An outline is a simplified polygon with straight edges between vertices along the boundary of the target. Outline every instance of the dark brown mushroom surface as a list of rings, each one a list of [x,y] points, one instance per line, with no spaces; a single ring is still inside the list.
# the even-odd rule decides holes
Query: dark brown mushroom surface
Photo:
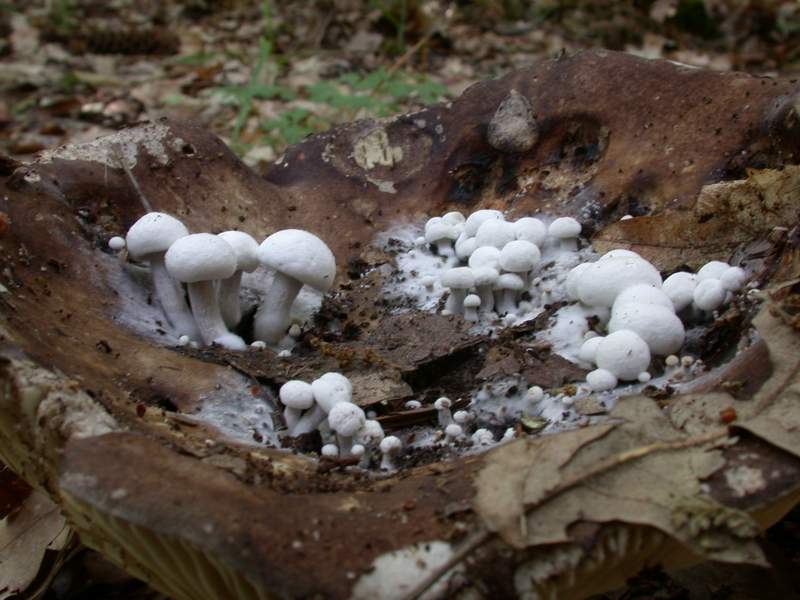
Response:
[[[0,175],[0,304],[2,344],[0,407],[0,459],[59,502],[83,542],[174,598],[404,597],[416,582],[442,596],[470,588],[488,598],[558,591],[559,597],[579,597],[617,585],[644,565],[683,565],[703,558],[759,564],[765,561],[754,538],[799,500],[800,412],[796,410],[800,361],[797,216],[800,203],[800,86],[795,82],[708,71],[597,50],[557,59],[472,87],[454,102],[383,121],[356,122],[296,144],[262,177],[247,169],[217,138],[189,124],[158,120],[93,142],[56,149]],[[516,370],[530,383],[555,388],[582,378],[582,371],[531,341],[547,318],[492,338],[470,335],[460,318],[412,311],[397,314],[381,295],[382,266],[392,258],[372,241],[395,223],[486,207],[499,208],[517,217],[544,210],[579,217],[598,248],[633,247],[665,271],[737,255],[755,265],[762,294],[740,301],[709,328],[702,350],[719,363],[739,348],[739,356],[680,397],[626,397],[604,422],[550,436],[532,435],[478,456],[420,458],[393,476],[377,476],[270,447],[255,429],[249,440],[232,438],[195,414],[206,405],[238,407],[271,399],[282,382],[337,369],[355,381],[355,400],[374,409],[389,428],[436,417],[433,411],[405,414],[401,403],[413,396],[433,397],[443,389],[465,394],[479,382]],[[337,257],[339,283],[291,358],[279,360],[271,351],[235,353],[213,348],[193,350],[170,344],[132,268],[106,248],[109,237],[123,233],[146,210],[142,198],[156,209],[180,217],[193,232],[241,229],[260,239],[286,226],[310,230],[325,240]],[[529,100],[530,113],[497,110],[515,92]],[[521,125],[530,143],[496,140]],[[516,121],[501,127],[491,121],[511,114]]]

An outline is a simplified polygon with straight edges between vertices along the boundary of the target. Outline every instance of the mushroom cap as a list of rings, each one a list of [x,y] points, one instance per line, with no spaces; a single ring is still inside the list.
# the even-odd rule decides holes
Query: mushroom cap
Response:
[[[311,408],[314,404],[314,397],[311,385],[306,382],[298,380],[290,380],[281,386],[279,393],[280,401],[286,406],[294,409],[303,410]]]
[[[124,237],[118,236],[113,236],[108,240],[108,245],[111,250],[118,251],[124,249],[126,246],[126,241]]]
[[[472,434],[471,439],[474,445],[489,445],[495,442],[492,432],[487,429],[483,428],[479,428]]]
[[[449,437],[453,438],[458,437],[463,434],[463,430],[461,426],[455,423],[450,423],[452,424],[447,425],[445,429],[445,434]]]
[[[351,447],[350,452],[351,455],[356,458],[360,458],[365,454],[366,450],[365,446],[361,444],[356,444]]]
[[[537,245],[531,242],[524,240],[515,240],[506,244],[502,249],[500,253],[500,265],[503,270],[515,273],[520,273],[529,271],[535,267],[541,259],[541,253]]]
[[[475,236],[480,226],[485,222],[489,220],[503,220],[504,217],[501,211],[489,209],[481,209],[470,214],[466,219],[464,231],[468,236]]]
[[[669,297],[661,288],[646,284],[634,284],[621,292],[617,297],[614,302],[612,313],[620,307],[626,304],[645,304],[662,306],[674,312],[674,305]]]
[[[126,234],[125,242],[130,256],[135,259],[139,259],[149,254],[167,251],[172,244],[179,239],[189,235],[189,231],[182,222],[168,214],[159,212],[149,212],[136,221]]]
[[[387,436],[383,438],[380,444],[380,448],[381,452],[386,453],[394,453],[399,451],[402,447],[402,442],[398,437],[394,436]]]
[[[328,415],[328,422],[332,430],[343,436],[352,436],[358,432],[364,425],[366,421],[366,417],[364,411],[358,406],[349,402],[339,402],[332,407]]]
[[[710,261],[700,268],[697,273],[698,282],[708,279],[720,279],[723,273],[730,268],[730,264],[720,261]]]
[[[170,276],[179,281],[189,283],[226,279],[235,273],[237,264],[235,252],[225,240],[215,235],[206,233],[188,235],[179,239],[172,244],[165,255],[165,264]]]
[[[547,226],[541,220],[531,217],[523,217],[512,223],[517,240],[525,240],[530,242],[541,248],[547,236]]]
[[[618,379],[614,373],[605,369],[597,369],[587,373],[586,380],[592,390],[596,392],[609,390],[615,388],[618,382]]]
[[[455,240],[460,236],[454,226],[442,220],[433,224],[429,227],[426,226],[425,238],[427,243],[431,244],[441,240]]]
[[[258,244],[254,238],[245,232],[232,230],[220,233],[218,236],[226,241],[233,249],[237,258],[237,270],[247,272],[251,272],[258,268],[259,264],[258,253]]]
[[[596,361],[598,368],[608,370],[621,380],[632,381],[637,379],[639,374],[649,366],[651,354],[648,346],[642,338],[634,332],[629,330],[622,330],[611,333],[605,337],[597,348]]]
[[[481,304],[481,300],[479,296],[474,294],[470,294],[466,296],[463,302],[463,306],[466,308],[478,308]]]
[[[471,416],[469,412],[464,410],[460,410],[453,413],[453,420],[458,424],[462,425],[471,421]]]
[[[662,284],[662,289],[671,300],[676,311],[681,311],[692,302],[694,291],[698,283],[697,275],[686,272],[676,272],[668,277]]]
[[[339,447],[335,444],[324,444],[321,449],[321,455],[330,458],[334,458],[338,457],[339,451]]]
[[[335,259],[331,251],[323,241],[312,233],[303,230],[293,229],[287,229],[276,232],[265,239],[258,248],[258,256],[261,263],[270,268],[323,292],[328,291],[332,286],[336,272]]]
[[[605,259],[624,257],[643,258],[639,254],[630,250],[624,249],[615,249],[608,252],[601,256],[599,260],[607,260]]]
[[[498,249],[502,249],[507,244],[515,240],[516,235],[512,224],[503,220],[486,220],[479,228],[475,236],[476,242],[479,247],[486,246],[493,246]]]
[[[747,275],[743,269],[739,267],[731,267],[723,272],[720,278],[720,282],[725,289],[732,292],[738,291],[744,284],[747,279]]]
[[[588,262],[586,263],[582,263],[571,269],[567,276],[565,284],[567,295],[571,300],[579,300],[579,296],[578,287],[581,275],[588,268],[593,264]]]
[[[352,399],[352,386],[347,378],[338,373],[326,373],[311,383],[314,398],[326,414],[330,412],[334,405],[343,402],[350,403]]]
[[[466,219],[462,213],[458,211],[452,211],[447,213],[442,216],[442,220],[446,222],[451,225],[456,226],[465,223]]]
[[[664,356],[677,352],[683,344],[685,337],[684,325],[671,309],[660,305],[628,303],[614,309],[608,325],[608,332],[627,330],[635,332],[648,346],[653,355]],[[637,373],[645,369],[639,369]]]
[[[484,267],[473,268],[474,284],[476,286],[486,286],[493,285],[500,275],[499,271],[495,268],[487,266],[482,266]]]
[[[468,263],[471,268],[476,269],[480,267],[491,267],[500,270],[500,250],[493,246],[482,246],[476,248],[470,255]]]
[[[640,258],[630,257],[619,257],[595,262],[581,272],[577,286],[580,302],[590,306],[602,306],[611,307],[619,294],[626,288],[632,285],[642,283],[654,286],[661,286],[662,281],[658,270],[648,262]]]
[[[384,431],[379,421],[372,419],[367,419],[361,429],[356,433],[355,440],[357,442],[365,445],[373,443],[379,443],[385,436]]]
[[[720,280],[711,278],[700,281],[694,290],[693,295],[694,304],[700,309],[708,311],[714,310],[723,304],[727,293]]]
[[[595,363],[596,359],[597,350],[604,337],[597,336],[586,340],[582,345],[579,351],[578,355],[580,359],[586,362]]]
[[[474,237],[467,236],[466,233],[462,232],[456,241],[454,246],[456,255],[460,260],[465,261],[469,259],[477,247],[477,243]]]
[[[531,401],[536,402],[541,401],[544,397],[544,390],[539,386],[532,386],[527,390],[526,394],[526,398]]]
[[[513,273],[504,273],[499,276],[493,288],[497,290],[504,289],[518,291],[522,290],[525,286],[524,282],[521,277]]]
[[[550,225],[548,229],[548,234],[553,237],[563,239],[575,238],[579,236],[582,228],[579,222],[573,218],[569,217],[562,217],[554,220]]]
[[[469,267],[455,267],[444,272],[441,277],[441,281],[443,286],[453,289],[470,289],[474,284],[474,277],[472,271]]]
[[[437,410],[442,410],[451,408],[452,403],[450,399],[446,397],[440,397],[435,401],[434,406]]]
[[[426,235],[430,228],[443,222],[444,222],[443,218],[439,216],[435,216],[437,217],[433,217],[426,221],[424,228],[424,232]]]

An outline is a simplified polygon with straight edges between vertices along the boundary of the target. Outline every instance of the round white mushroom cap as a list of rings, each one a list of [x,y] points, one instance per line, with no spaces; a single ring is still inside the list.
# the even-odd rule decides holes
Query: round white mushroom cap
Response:
[[[297,380],[290,380],[281,386],[279,393],[280,401],[287,407],[300,410],[305,410],[311,408],[314,404],[314,397],[311,385],[303,381]]]
[[[606,260],[612,258],[628,257],[629,258],[639,258],[643,260],[641,256],[635,252],[625,249],[614,249],[601,256],[599,260]]]
[[[434,406],[437,410],[442,410],[451,408],[452,403],[450,399],[446,397],[441,397],[435,401]]]
[[[686,272],[676,272],[668,277],[663,283],[662,289],[671,300],[676,311],[681,311],[692,302],[694,291],[698,282],[697,275]]]
[[[662,282],[661,277],[657,269],[648,262],[642,259],[633,257],[619,257],[595,262],[581,272],[577,286],[580,302],[590,306],[602,306],[611,307],[619,294],[626,288],[632,285],[641,283],[660,288]]]
[[[592,391],[598,392],[613,389],[618,384],[618,378],[611,372],[605,369],[597,369],[587,373],[586,380]]]
[[[460,410],[453,413],[453,419],[457,424],[463,425],[469,422],[472,418],[469,412],[464,410]]]
[[[533,269],[539,262],[541,258],[541,254],[537,245],[525,240],[515,240],[506,244],[502,249],[500,253],[500,265],[503,270],[515,273],[524,273]]]
[[[693,293],[693,300],[695,305],[699,308],[706,311],[714,310],[723,304],[726,297],[727,291],[723,286],[720,280],[708,278],[699,282]]]
[[[604,338],[599,336],[595,336],[584,341],[579,351],[578,355],[581,360],[591,363],[595,363],[596,359],[597,349]]]
[[[327,458],[334,458],[338,457],[339,451],[339,447],[335,444],[324,444],[321,449],[321,455]]]
[[[579,300],[579,289],[578,287],[582,273],[593,264],[588,262],[586,263],[582,263],[571,269],[567,276],[565,284],[567,295],[571,300]]]
[[[312,233],[303,230],[293,229],[288,229],[276,232],[265,239],[261,244],[258,250],[258,255],[260,262],[269,268],[273,269],[320,291],[325,292],[331,288],[336,274],[336,268],[335,259],[331,251],[323,241]]]
[[[332,407],[328,415],[328,422],[331,429],[340,435],[348,437],[352,436],[358,432],[364,425],[366,421],[366,417],[364,411],[358,406],[349,402],[339,402]]]
[[[660,305],[628,303],[615,308],[608,324],[608,332],[628,330],[635,332],[648,346],[652,355],[664,356],[677,352],[683,344],[685,336],[684,325],[671,309]]]
[[[720,282],[725,289],[732,292],[738,291],[744,284],[747,279],[747,275],[743,269],[739,267],[731,267],[723,272],[720,278]]]
[[[258,244],[254,238],[245,232],[232,230],[220,233],[218,236],[226,241],[233,249],[237,257],[237,270],[251,272],[258,268],[259,264],[258,253]]]
[[[647,369],[651,357],[649,347],[640,336],[630,330],[622,330],[611,333],[604,338],[597,348],[596,361],[598,368],[608,370],[619,379],[632,382],[638,378],[638,374]]]
[[[526,398],[533,402],[537,402],[541,401],[544,397],[544,390],[539,386],[532,386],[527,390],[526,394]]]
[[[445,429],[445,433],[448,438],[456,438],[462,435],[463,431],[462,427],[457,424],[453,423],[448,425]]]
[[[444,222],[444,218],[437,216],[429,219],[426,223],[424,229],[425,234],[427,234],[430,228],[435,226]]]
[[[476,286],[486,286],[493,285],[496,281],[500,274],[498,270],[492,267],[485,266],[483,267],[473,268],[474,284]]]
[[[479,296],[474,294],[470,294],[466,296],[463,302],[463,306],[466,308],[478,308],[481,304],[481,300]]]
[[[477,243],[474,237],[470,237],[462,232],[456,241],[454,246],[456,255],[460,260],[465,261],[470,258],[470,257],[477,247]]]
[[[470,268],[476,269],[482,267],[490,267],[500,270],[500,250],[492,246],[483,246],[475,249],[470,256],[468,263]]]
[[[489,220],[503,220],[504,218],[502,212],[490,209],[481,209],[470,214],[466,219],[464,231],[468,236],[473,237],[475,236],[480,226],[485,222]]]
[[[138,259],[149,254],[166,251],[175,241],[189,235],[189,231],[181,221],[165,213],[155,212],[150,212],[141,217],[128,231],[125,240],[129,255],[134,259]]]
[[[552,237],[563,239],[575,238],[579,236],[582,228],[579,222],[573,218],[569,217],[561,217],[554,220],[550,225],[548,229],[548,234]]]
[[[397,453],[402,447],[402,442],[398,437],[394,436],[386,436],[380,443],[380,448],[381,452],[386,453]]]
[[[329,413],[334,405],[343,402],[350,403],[352,399],[352,386],[348,379],[339,373],[326,373],[311,383],[314,398],[325,413]]]
[[[447,212],[442,218],[442,219],[449,224],[455,226],[462,224],[464,224],[466,219],[462,213],[458,211]]]
[[[124,249],[126,246],[126,241],[124,237],[118,236],[113,236],[108,240],[108,245],[111,250],[118,251]]]
[[[441,277],[441,282],[443,286],[453,289],[468,289],[474,286],[474,277],[472,271],[469,267],[455,267],[444,272]]]
[[[459,234],[454,226],[442,220],[428,227],[426,225],[425,239],[428,244],[434,244],[437,242],[444,240],[458,240]]]
[[[473,444],[476,445],[483,446],[492,444],[495,441],[492,432],[487,429],[483,428],[479,428],[472,434],[471,439]]]
[[[506,289],[516,291],[521,291],[525,286],[523,279],[519,276],[513,273],[502,273],[493,286],[493,289],[498,290]]]
[[[207,233],[200,233],[185,236],[175,241],[165,254],[165,264],[170,276],[179,281],[189,283],[226,279],[235,273],[237,262],[235,253],[229,244],[220,237]]]
[[[512,223],[501,220],[489,220],[481,224],[475,236],[476,242],[478,247],[489,246],[494,246],[495,248],[502,249],[507,244],[515,240],[516,236]]]
[[[615,300],[613,307],[612,313],[620,307],[626,304],[645,304],[662,306],[674,312],[674,306],[668,295],[660,288],[645,284],[634,284],[621,292]]]
[[[547,235],[547,227],[541,220],[531,217],[523,217],[512,223],[516,237],[516,239],[529,241],[539,247],[543,245]]]
[[[708,279],[720,279],[723,273],[731,267],[728,263],[720,261],[710,261],[700,268],[697,273],[698,281],[702,281]]]
[[[384,431],[380,423],[376,420],[372,419],[368,419],[356,434],[355,439],[356,442],[366,445],[380,442],[385,436]]]

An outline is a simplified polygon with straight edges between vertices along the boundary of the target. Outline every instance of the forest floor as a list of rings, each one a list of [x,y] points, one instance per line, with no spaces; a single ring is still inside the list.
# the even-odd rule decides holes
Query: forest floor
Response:
[[[565,52],[601,47],[723,71],[741,70],[762,76],[800,76],[800,2],[760,0],[509,0],[461,2],[398,0],[317,0],[258,3],[241,0],[111,0],[103,3],[88,0],[0,1],[0,154],[25,161],[41,150],[70,142],[85,141],[141,121],[166,117],[195,120],[223,138],[249,165],[258,169],[278,158],[286,147],[310,134],[359,118],[389,116],[455,97],[472,84]],[[775,568],[768,570],[705,565],[673,577],[653,570],[636,577],[627,588],[604,598],[727,598],[800,597],[800,512],[796,511],[764,536],[764,544]],[[44,597],[49,599],[138,598],[160,597],[86,549],[70,559]]]

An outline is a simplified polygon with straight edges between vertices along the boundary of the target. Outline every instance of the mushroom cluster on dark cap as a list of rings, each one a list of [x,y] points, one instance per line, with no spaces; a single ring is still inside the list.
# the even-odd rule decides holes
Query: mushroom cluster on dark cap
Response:
[[[275,346],[282,341],[291,325],[291,307],[303,284],[326,293],[332,286],[336,272],[335,257],[323,241],[310,232],[294,229],[279,231],[269,236],[260,246],[249,234],[239,231],[226,231],[216,235],[208,233],[190,233],[186,226],[173,216],[159,212],[149,212],[132,225],[125,238],[114,236],[109,241],[109,248],[116,251],[126,248],[129,259],[149,263],[156,297],[168,324],[173,327],[177,338],[207,344],[216,344],[231,350],[243,350],[248,347],[244,340],[230,330],[238,325],[242,317],[240,293],[242,273],[255,271],[261,264],[274,272],[273,281],[257,312],[254,325],[256,341]],[[191,305],[190,311],[182,283],[186,285]]]

